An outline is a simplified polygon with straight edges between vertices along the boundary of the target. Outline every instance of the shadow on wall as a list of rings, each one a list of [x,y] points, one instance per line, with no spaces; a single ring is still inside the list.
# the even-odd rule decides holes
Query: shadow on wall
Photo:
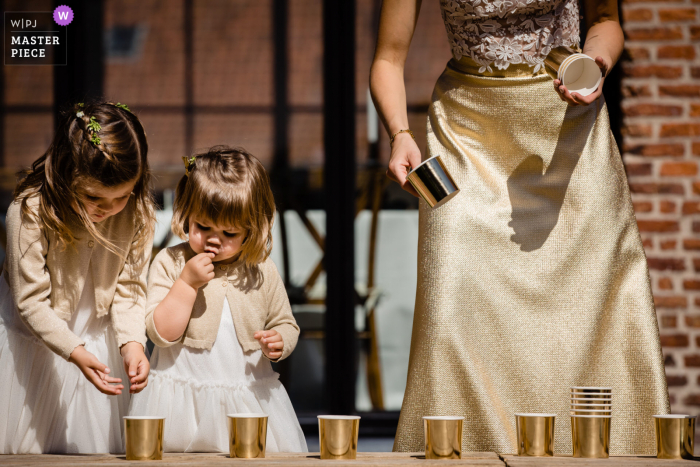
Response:
[[[551,162],[545,171],[543,158],[538,155],[530,155],[521,162],[508,179],[507,184],[512,210],[512,219],[508,224],[515,231],[510,240],[520,245],[521,251],[529,252],[541,248],[556,225],[570,179],[585,146],[595,121],[598,109],[594,107],[573,107],[569,106],[566,111],[564,120]],[[589,112],[590,118],[586,121],[586,112]]]

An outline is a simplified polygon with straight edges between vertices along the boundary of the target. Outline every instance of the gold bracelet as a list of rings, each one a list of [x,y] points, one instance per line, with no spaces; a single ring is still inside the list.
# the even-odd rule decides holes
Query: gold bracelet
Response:
[[[410,129],[402,129],[394,133],[390,138],[390,145],[393,145],[394,140],[397,135],[401,133],[409,133],[410,135],[414,140],[415,142],[415,137],[413,133]]]

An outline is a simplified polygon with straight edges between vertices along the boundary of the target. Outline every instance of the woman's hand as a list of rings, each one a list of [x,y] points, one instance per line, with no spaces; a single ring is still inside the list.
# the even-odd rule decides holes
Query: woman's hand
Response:
[[[604,81],[609,69],[609,61],[598,55],[595,60],[601,71],[602,77],[598,88],[591,94],[587,96],[582,96],[577,93],[571,93],[561,82],[561,80],[557,79],[553,81],[554,88],[561,100],[566,102],[573,106],[584,105],[586,106],[592,103],[599,98],[602,92]]]
[[[120,351],[123,358],[124,366],[126,372],[130,379],[130,394],[138,393],[146,387],[150,368],[149,362],[144,352],[143,346],[140,343],[131,341],[122,346]]]
[[[417,197],[419,196],[417,192],[406,178],[412,167],[417,167],[421,162],[421,154],[417,145],[409,133],[404,132],[396,135],[392,147],[391,157],[386,175],[391,179],[399,183],[403,189]]]
[[[89,381],[101,392],[108,395],[117,395],[121,394],[123,387],[121,379],[108,376],[111,370],[105,365],[100,362],[93,354],[88,351],[81,345],[75,348],[71,354],[69,361],[75,364]]]
[[[284,344],[282,336],[279,332],[274,330],[269,330],[265,331],[259,331],[254,334],[254,338],[259,341],[259,343],[264,354],[271,360],[276,360],[282,356]]]

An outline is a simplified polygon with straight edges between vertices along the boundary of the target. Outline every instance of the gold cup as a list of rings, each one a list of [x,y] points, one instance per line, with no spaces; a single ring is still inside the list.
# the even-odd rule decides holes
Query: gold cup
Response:
[[[518,456],[553,457],[553,451],[555,414],[519,413],[515,413],[518,444]]]
[[[425,445],[425,455],[426,459],[461,459],[462,443],[462,434],[464,417],[452,416],[423,416],[424,423]]]
[[[423,199],[433,208],[440,206],[445,203],[457,194],[460,191],[439,155],[430,158],[423,162],[408,173],[407,178],[410,183]]]
[[[149,417],[123,416],[125,430],[126,446],[126,460],[162,460],[163,452],[163,445],[164,417]]]
[[[247,413],[243,414],[228,414],[229,444],[230,458],[265,458],[265,453],[267,429],[268,415],[260,413]]]
[[[343,416],[325,415],[323,416],[318,416],[319,426],[320,455],[321,459],[356,459],[360,416]]]
[[[609,458],[610,433],[610,424],[611,420],[610,416],[597,416],[571,415],[573,458]]]
[[[657,458],[664,459],[694,459],[694,448],[695,426],[696,417],[688,415],[677,415],[654,415],[656,434],[657,454]]]

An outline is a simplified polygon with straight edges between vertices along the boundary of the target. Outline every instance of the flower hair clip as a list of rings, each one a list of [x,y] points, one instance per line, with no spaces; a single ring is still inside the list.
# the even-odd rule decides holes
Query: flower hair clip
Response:
[[[118,102],[119,103],[113,104],[114,106],[122,109],[126,111],[130,112],[130,111],[129,107],[125,104],[122,104]]]
[[[196,166],[196,156],[188,157],[184,157],[183,155],[182,159],[184,163],[185,167],[185,175],[189,177],[191,169]]]

